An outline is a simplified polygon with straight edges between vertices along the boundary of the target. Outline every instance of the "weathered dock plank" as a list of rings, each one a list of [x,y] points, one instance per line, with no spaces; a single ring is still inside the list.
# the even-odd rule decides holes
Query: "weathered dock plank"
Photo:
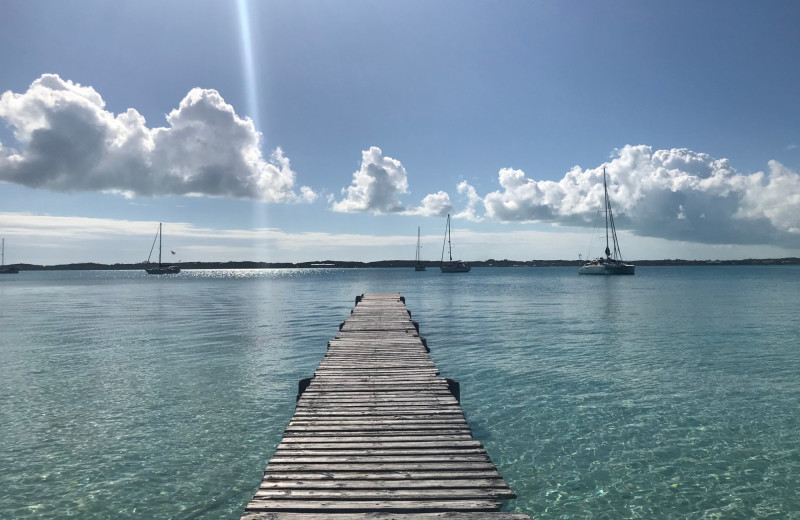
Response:
[[[497,488],[483,488],[479,487],[467,488],[448,488],[443,489],[427,488],[403,489],[354,489],[356,488],[330,490],[326,489],[261,489],[255,493],[255,499],[278,499],[282,498],[299,499],[332,500],[378,500],[395,499],[399,500],[438,499],[451,500],[460,499],[487,499],[498,498],[508,494],[508,492]]]
[[[247,504],[247,510],[252,511],[319,512],[323,511],[334,512],[357,512],[390,511],[414,513],[419,512],[458,511],[480,511],[489,512],[497,509],[497,502],[492,499],[453,500],[435,499],[428,500],[423,498],[403,500],[312,500],[289,499],[255,499]]]
[[[484,479],[476,478],[474,479],[419,479],[415,480],[411,479],[391,480],[392,479],[358,480],[354,479],[348,480],[321,479],[314,481],[277,480],[263,481],[259,489],[384,489],[388,488],[397,490],[416,489],[440,489],[485,488],[510,489],[503,479]]]
[[[481,520],[487,518],[487,513],[477,512],[444,511],[431,513],[406,513],[401,516],[396,513],[379,512],[361,513],[295,513],[273,512],[247,513],[240,520]],[[528,515],[517,513],[507,513],[491,512],[490,520],[520,520],[531,519]]]
[[[441,377],[400,294],[363,294],[329,346],[312,379],[303,381],[294,414],[284,432],[284,437],[269,462],[258,490],[246,507],[242,520],[409,520],[467,519],[522,520],[528,515],[499,512],[500,499],[516,497],[489,458],[482,444],[473,438],[451,381]]]
[[[484,471],[404,471],[393,471],[371,472],[367,471],[329,472],[310,471],[304,472],[264,472],[270,474],[262,482],[262,486],[268,482],[303,481],[334,480],[358,480],[373,481],[377,483],[403,479],[412,481],[416,480],[421,481],[433,479],[448,480],[479,479],[499,479],[497,471],[493,469]]]

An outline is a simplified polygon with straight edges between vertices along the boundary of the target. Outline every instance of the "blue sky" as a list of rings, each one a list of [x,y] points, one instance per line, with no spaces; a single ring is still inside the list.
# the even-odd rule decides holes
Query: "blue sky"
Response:
[[[292,261],[413,258],[417,225],[423,229],[423,259],[439,259],[447,212],[452,214],[455,255],[465,259],[570,259],[602,252],[594,232],[605,166],[625,258],[732,258],[800,256],[800,39],[798,2],[478,1],[250,1],[178,2],[14,1],[0,3],[0,235],[6,238],[6,263],[129,262],[145,260],[159,220],[164,222],[165,244],[183,261],[241,260]]]

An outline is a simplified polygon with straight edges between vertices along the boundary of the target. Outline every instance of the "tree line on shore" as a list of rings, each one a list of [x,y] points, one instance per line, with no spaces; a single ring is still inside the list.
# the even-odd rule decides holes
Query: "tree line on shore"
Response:
[[[297,263],[280,262],[231,261],[227,262],[180,262],[181,269],[276,269],[299,268],[413,268],[415,263],[413,260],[385,260],[368,262],[350,261],[323,260]],[[800,265],[800,258],[790,257],[773,259],[707,260],[666,259],[658,260],[636,260],[631,262],[639,266],[755,265]],[[126,263],[104,264],[88,262],[53,265],[13,264],[22,271],[59,270],[132,270],[143,269],[149,264],[143,263]],[[471,267],[544,267],[577,266],[584,262],[576,260],[528,260],[491,259],[483,261],[468,261]],[[435,268],[439,266],[439,261],[424,261],[426,267]]]

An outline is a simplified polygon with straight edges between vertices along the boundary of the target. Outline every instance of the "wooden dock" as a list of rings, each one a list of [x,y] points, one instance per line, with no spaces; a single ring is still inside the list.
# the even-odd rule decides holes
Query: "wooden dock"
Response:
[[[327,352],[311,380],[302,381],[296,410],[251,502],[247,504],[242,520],[432,519],[469,519],[518,520],[531,518],[523,514],[500,512],[498,499],[515,497],[478,440],[474,440],[456,397],[458,384],[440,376],[400,294],[370,294],[355,298],[357,304],[335,338],[329,342]]]

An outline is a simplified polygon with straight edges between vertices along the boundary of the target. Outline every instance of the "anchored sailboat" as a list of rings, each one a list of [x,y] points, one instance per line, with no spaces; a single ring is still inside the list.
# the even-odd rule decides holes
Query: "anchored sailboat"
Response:
[[[425,271],[426,269],[425,265],[422,263],[421,258],[420,232],[420,228],[418,226],[418,236],[416,252],[415,265],[415,271]]]
[[[442,273],[448,273],[469,272],[471,268],[467,264],[460,260],[454,261],[452,257],[452,246],[450,236],[450,216],[448,213],[447,218],[447,222],[445,236],[442,253],[441,264],[440,268]],[[444,262],[444,252],[445,246],[447,246],[449,255],[449,262]]]
[[[614,275],[635,275],[635,266],[624,262],[621,253],[616,233],[613,215],[608,194],[605,169],[604,167],[603,172],[605,211],[606,245],[605,252],[605,258],[599,257],[586,263],[579,268],[579,274]],[[611,237],[611,244],[609,241],[609,236]],[[613,251],[610,249],[613,244]],[[609,235],[609,227],[611,232]]]
[[[4,264],[4,237],[2,240],[2,244],[0,247],[0,274],[15,274],[19,273],[19,268],[10,266],[6,267]]]
[[[162,265],[162,223],[160,223],[159,227],[148,257],[147,263],[150,264],[150,259],[152,255],[156,239],[158,240],[159,249],[158,252],[158,267],[154,267],[146,268],[145,271],[149,274],[175,274],[180,273],[180,267],[173,265]]]

